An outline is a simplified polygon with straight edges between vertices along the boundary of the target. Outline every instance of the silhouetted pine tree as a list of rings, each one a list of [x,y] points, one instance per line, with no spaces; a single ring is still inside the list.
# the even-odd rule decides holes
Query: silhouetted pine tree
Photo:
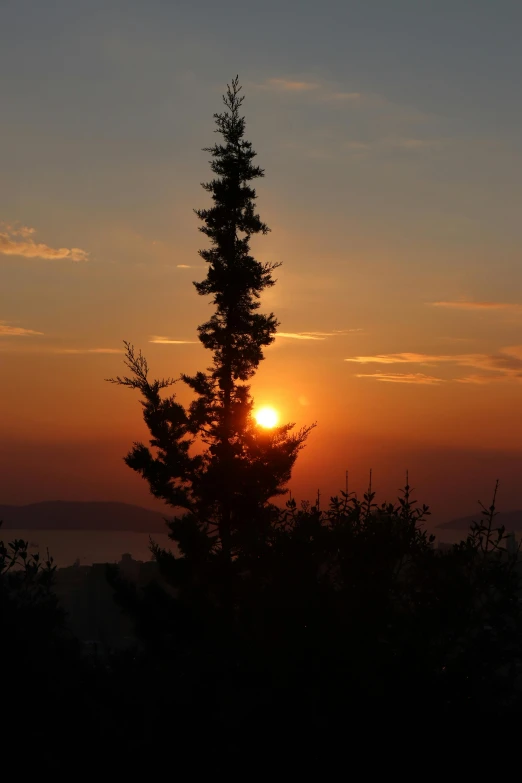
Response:
[[[175,383],[173,379],[149,381],[147,360],[127,342],[126,366],[131,370],[131,377],[118,377],[111,382],[138,389],[143,396],[144,418],[151,434],[150,447],[137,442],[126,458],[127,464],[148,480],[153,495],[186,512],[171,523],[172,536],[192,558],[219,550],[230,560],[235,545],[260,532],[268,518],[270,498],[283,494],[297,455],[311,428],[292,433],[293,423],[262,431],[252,417],[253,402],[247,382],[254,374],[263,356],[263,348],[273,342],[278,323],[273,313],[266,315],[259,312],[261,292],[275,283],[272,274],[279,264],[260,263],[250,253],[250,237],[270,231],[255,210],[256,193],[250,182],[265,175],[253,162],[256,155],[250,142],[244,139],[245,119],[239,114],[243,99],[237,76],[223,97],[226,110],[213,116],[222,141],[204,151],[212,153],[211,168],[215,178],[201,186],[212,196],[212,207],[195,211],[203,224],[200,229],[210,240],[210,247],[199,252],[209,267],[206,280],[194,284],[199,295],[211,297],[216,310],[210,319],[199,327],[199,340],[213,355],[213,364],[207,371],[179,378],[194,391],[195,398],[187,409],[177,402],[174,395],[163,400],[159,392]],[[198,441],[204,445],[203,452],[193,449]]]

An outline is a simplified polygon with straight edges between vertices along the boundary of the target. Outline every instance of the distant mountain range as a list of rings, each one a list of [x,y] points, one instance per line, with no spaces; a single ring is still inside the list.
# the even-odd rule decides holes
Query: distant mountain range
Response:
[[[518,531],[522,531],[522,509],[508,512],[500,512],[495,518],[495,526],[498,527],[504,525],[507,532]],[[461,518],[437,525],[437,529],[456,530],[468,530],[473,521],[479,521],[481,517],[480,510],[476,514]]]
[[[49,501],[20,506],[8,505],[0,505],[0,519],[3,523],[0,530],[5,529],[50,530],[54,529],[67,530],[126,531],[148,533],[166,533],[165,515],[139,506],[115,502]]]

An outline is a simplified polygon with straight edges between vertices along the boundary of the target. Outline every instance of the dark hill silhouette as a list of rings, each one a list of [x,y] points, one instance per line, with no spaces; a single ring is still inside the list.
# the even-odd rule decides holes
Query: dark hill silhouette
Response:
[[[522,531],[522,510],[516,510],[507,512],[499,512],[495,519],[495,526],[498,527],[503,525],[507,532],[516,531]],[[458,530],[469,530],[471,523],[480,520],[480,511],[476,514],[460,518],[444,523],[437,525],[437,529]]]
[[[166,532],[165,518],[162,513],[129,504],[116,502],[49,501],[20,506],[8,505],[0,505],[0,518],[3,522],[2,529],[29,529],[40,530],[45,529],[126,531],[150,533]]]

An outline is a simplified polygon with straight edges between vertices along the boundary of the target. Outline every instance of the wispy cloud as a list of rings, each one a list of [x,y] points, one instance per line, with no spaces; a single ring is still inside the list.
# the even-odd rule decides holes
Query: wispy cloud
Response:
[[[381,95],[357,90],[357,85],[342,84],[312,76],[293,77],[283,74],[253,86],[271,96],[283,96],[311,108],[320,105],[323,111],[361,116],[364,120],[363,125],[352,139],[347,138],[346,133],[338,132],[328,124],[324,125],[322,135],[316,130],[301,134],[300,141],[292,145],[295,150],[301,150],[305,157],[322,160],[335,159],[339,161],[344,157],[346,162],[366,161],[371,157],[396,159],[398,155],[416,157],[437,154],[456,142],[448,133],[440,117],[426,114],[410,106],[401,105]],[[357,121],[344,127],[357,128]]]
[[[412,150],[417,150],[440,149],[444,143],[442,139],[430,139],[408,138],[399,138],[389,142],[389,145],[399,149]]]
[[[312,331],[290,332],[277,332],[276,337],[280,337],[299,340],[323,340],[332,337],[340,336],[355,332],[362,331],[358,328],[356,329],[334,330],[326,332],[322,331]]]
[[[324,340],[326,336],[310,333],[306,333],[278,332],[275,337],[282,338],[292,339],[299,340]]]
[[[414,384],[421,385],[436,385],[442,383],[443,379],[421,373],[372,373],[370,374],[357,374],[357,378],[370,378],[381,382]]]
[[[316,82],[296,80],[283,78],[270,78],[261,85],[261,89],[272,90],[280,92],[286,92],[301,93],[319,89],[320,85]]]
[[[327,98],[332,101],[345,102],[357,101],[362,97],[361,93],[357,92],[344,92],[332,92],[327,94]]]
[[[359,327],[357,328],[339,329],[333,330],[330,332],[321,333],[327,336],[340,336],[352,333],[358,332],[362,332],[364,330]]]
[[[109,348],[105,348],[66,348],[49,349],[50,352],[54,353],[67,355],[94,354],[120,354],[124,353],[123,349]]]
[[[94,348],[67,348],[49,344],[45,345],[38,343],[38,345],[33,342],[19,341],[0,341],[0,350],[3,354],[12,352],[28,354],[35,353],[39,355],[45,354],[52,355],[72,356],[77,355],[119,355],[124,354],[124,350],[117,348],[98,347]]]
[[[177,345],[186,344],[196,344],[198,341],[184,340],[174,339],[169,337],[163,336],[152,336],[149,341],[149,343],[162,344],[173,344]]]
[[[434,151],[443,149],[450,141],[446,139],[428,138],[429,139],[394,137],[385,137],[383,138],[375,138],[371,142],[352,139],[344,142],[342,146],[344,150],[350,154],[352,158],[365,158],[370,154],[388,153],[399,150],[406,152]]]
[[[475,339],[471,337],[451,336],[442,336],[438,338],[441,341],[452,343],[467,343],[471,342]]]
[[[278,93],[297,94],[312,94],[316,100],[332,102],[340,105],[358,103],[363,97],[360,92],[339,90],[328,84],[320,81],[305,80],[286,78],[271,78],[257,86],[264,91],[270,91]]]
[[[427,304],[436,307],[451,309],[472,310],[476,310],[480,311],[487,310],[511,310],[522,311],[522,304],[502,302],[480,301],[435,301]]]
[[[188,269],[193,268],[191,265],[183,264],[177,264],[176,267],[180,269]]]
[[[7,231],[13,236],[17,236],[27,238],[34,234],[36,229],[23,225],[2,224],[3,228]]]
[[[347,150],[351,152],[365,152],[371,150],[371,145],[368,143],[355,140],[350,140],[345,142],[343,146]]]
[[[522,379],[522,346],[512,346],[503,348],[497,354],[471,354],[437,355],[404,352],[395,354],[379,354],[372,356],[361,356],[349,357],[345,361],[360,364],[383,364],[387,365],[402,364],[413,364],[429,366],[448,365],[467,367],[483,371],[484,375],[473,375],[463,378],[456,377],[451,380],[462,382],[482,384],[499,380]],[[378,373],[371,375],[359,375],[358,377],[377,377],[386,374]]]
[[[33,237],[35,232],[34,228],[23,226],[19,227],[8,225],[3,225],[0,234],[0,254],[11,256],[18,256],[28,258],[38,258],[50,260],[67,259],[77,262],[88,260],[88,253],[80,248],[54,248],[42,243],[36,243]]]
[[[94,348],[90,349],[86,349],[85,353],[102,354],[119,354],[125,352],[121,349],[109,348]]]
[[[509,377],[504,374],[490,375],[471,374],[471,375],[453,379],[456,383],[475,385],[488,385],[497,382],[504,382]]]
[[[0,337],[7,336],[40,336],[44,334],[42,332],[24,328],[10,325],[4,321],[0,321]]]
[[[522,345],[516,345],[514,346],[509,346],[502,349],[502,353],[507,355],[511,357],[518,358],[522,360]]]
[[[367,364],[371,363],[382,364],[400,364],[404,363],[423,364],[434,364],[446,361],[451,361],[457,358],[450,356],[435,356],[427,354],[413,353],[404,352],[393,354],[381,354],[366,356],[357,356],[346,358],[345,362],[353,362],[361,364]]]

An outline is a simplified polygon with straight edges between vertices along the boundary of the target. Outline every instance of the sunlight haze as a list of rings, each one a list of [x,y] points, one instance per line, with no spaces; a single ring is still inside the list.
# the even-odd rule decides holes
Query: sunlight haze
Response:
[[[191,285],[207,274],[197,250],[207,245],[192,209],[208,207],[208,196],[199,184],[209,179],[208,153],[201,150],[215,142],[213,122],[226,83],[238,72],[245,95],[246,134],[266,175],[257,185],[259,214],[272,231],[251,243],[259,261],[281,261],[276,284],[263,298],[261,312],[274,312],[281,326],[252,383],[253,398],[272,403],[258,422],[265,428],[295,420],[297,427],[318,422],[296,464],[290,487],[295,497],[313,499],[319,487],[325,498],[343,488],[346,469],[356,489],[365,488],[371,467],[379,496],[395,495],[408,469],[419,500],[431,504],[437,520],[475,511],[477,499],[488,502],[497,477],[502,509],[522,508],[518,489],[522,458],[522,220],[522,111],[519,101],[522,7],[518,2],[378,0],[267,0],[263,3],[223,1],[216,16],[213,3],[113,0],[20,0],[0,10],[0,172],[0,359],[2,366],[0,444],[0,492],[3,504],[58,499],[127,501],[158,508],[143,482],[122,461],[134,441],[147,438],[137,396],[103,381],[123,371],[123,339],[142,349],[155,377],[205,370],[211,358],[198,341],[197,328],[212,311]],[[181,403],[191,399],[179,385]]]

